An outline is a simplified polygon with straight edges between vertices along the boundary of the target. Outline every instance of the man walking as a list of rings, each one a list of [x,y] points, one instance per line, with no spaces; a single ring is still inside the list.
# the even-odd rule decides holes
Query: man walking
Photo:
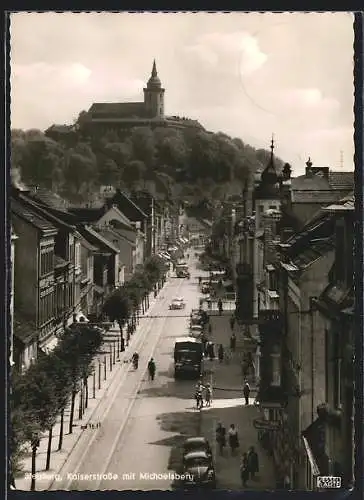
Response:
[[[231,451],[231,455],[234,455],[236,450],[239,448],[239,441],[237,429],[236,429],[234,424],[231,424],[231,425],[228,432],[228,436],[229,444]]]
[[[156,366],[153,358],[152,357],[148,364],[148,368],[149,378],[152,382],[154,379],[156,370]]]
[[[216,429],[216,441],[219,447],[219,451],[220,455],[223,455],[223,451],[225,446],[226,446],[226,428],[221,424],[223,423],[219,423]]]
[[[234,330],[235,320],[235,316],[233,316],[235,315],[231,316],[230,321],[230,327],[232,331]]]
[[[222,301],[221,298],[218,301],[218,307],[220,317],[222,315],[223,307]]]
[[[245,400],[245,404],[248,405],[249,405],[249,402],[250,388],[249,384],[246,380],[243,390],[243,392]]]
[[[236,346],[236,338],[235,333],[232,333],[232,334],[230,338],[230,347],[232,352],[235,352]]]
[[[254,480],[255,478],[255,474],[259,472],[259,461],[258,456],[253,446],[251,446],[248,455],[248,468],[250,475],[251,479]]]

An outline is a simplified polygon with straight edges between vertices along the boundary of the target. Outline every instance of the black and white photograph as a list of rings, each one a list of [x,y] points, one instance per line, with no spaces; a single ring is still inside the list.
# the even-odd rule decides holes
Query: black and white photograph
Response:
[[[8,355],[9,364],[7,489],[25,491],[149,491],[218,490],[247,491],[352,489],[355,484],[355,278],[354,119],[354,15],[349,12],[214,12],[28,12],[10,13],[10,147],[9,224],[11,228]]]

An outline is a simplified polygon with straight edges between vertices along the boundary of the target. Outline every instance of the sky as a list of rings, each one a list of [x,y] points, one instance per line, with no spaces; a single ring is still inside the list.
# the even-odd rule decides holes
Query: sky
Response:
[[[158,74],[165,89],[165,113],[197,119],[208,130],[215,132],[221,131],[257,148],[269,148],[271,137],[274,132],[277,156],[292,165],[293,174],[302,175],[308,156],[316,166],[328,166],[334,170],[354,170],[354,152],[353,15],[348,13],[85,13],[12,13],[11,18],[11,128],[44,130],[53,124],[71,124],[82,110],[88,110],[93,102],[143,101],[143,88],[150,75],[154,58],[156,59]]]

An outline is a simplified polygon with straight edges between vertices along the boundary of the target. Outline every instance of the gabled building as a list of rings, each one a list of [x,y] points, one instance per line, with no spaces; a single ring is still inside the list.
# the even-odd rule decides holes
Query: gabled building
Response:
[[[329,274],[328,284],[322,283],[322,290],[314,301],[314,326],[316,347],[314,354],[316,365],[314,374],[315,380],[313,400],[319,403],[314,415],[302,432],[303,445],[306,452],[306,483],[308,487],[315,487],[316,476],[321,475],[341,476],[343,488],[350,488],[354,482],[354,426],[355,404],[354,392],[355,336],[359,333],[360,327],[354,316],[354,293],[355,229],[356,217],[354,207],[354,196],[351,195],[328,207],[324,210],[335,222],[333,234],[334,246],[334,262]],[[321,392],[319,402],[316,395]]]
[[[289,194],[287,198],[287,212],[294,216],[299,229],[303,227],[321,208],[338,201],[354,190],[354,172],[342,171],[331,171],[328,167],[314,166],[310,158],[306,163],[305,175],[290,178],[290,187]]]
[[[97,249],[93,251],[94,259],[93,279],[94,281],[94,300],[91,312],[89,315],[96,319],[100,317],[102,313],[102,308],[105,301],[109,294],[117,287],[121,286],[122,273],[119,264],[119,252],[118,248],[90,226],[79,226],[78,230],[81,235],[89,243]]]
[[[13,333],[14,337],[13,354],[15,366],[21,371],[25,370],[37,357],[39,348],[47,349],[47,345],[53,344],[56,340],[54,336],[56,329],[54,312],[55,294],[54,264],[55,240],[57,233],[57,228],[44,218],[40,216],[28,206],[17,199],[11,199],[11,217],[12,225],[18,236],[17,245],[14,262],[14,310]]]
[[[310,489],[307,479],[307,473],[301,436],[302,431],[312,423],[317,406],[324,401],[325,373],[325,350],[323,334],[325,322],[314,310],[314,301],[328,285],[335,256],[334,247],[334,236],[335,219],[324,213],[320,213],[299,232],[280,245],[281,261],[279,280],[280,311],[283,321],[280,338],[281,374],[284,397],[281,401],[284,408],[281,416],[286,424],[278,436],[276,445],[277,461],[282,464],[282,474],[290,476],[292,488]]]

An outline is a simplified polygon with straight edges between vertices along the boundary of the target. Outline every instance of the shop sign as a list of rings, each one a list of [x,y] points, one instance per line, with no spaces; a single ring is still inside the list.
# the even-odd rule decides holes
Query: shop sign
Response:
[[[264,430],[276,430],[280,428],[280,422],[278,421],[274,421],[259,419],[254,419],[253,424],[255,429]]]

